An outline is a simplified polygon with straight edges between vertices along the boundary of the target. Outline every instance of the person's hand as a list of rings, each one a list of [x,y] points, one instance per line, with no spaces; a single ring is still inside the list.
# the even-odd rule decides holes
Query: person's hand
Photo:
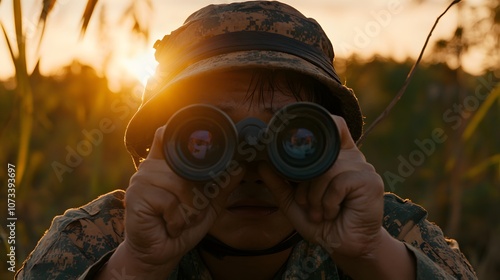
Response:
[[[341,150],[337,160],[331,168],[325,174],[311,181],[299,183],[297,187],[293,187],[273,171],[267,163],[260,166],[260,171],[264,181],[275,197],[281,209],[287,216],[298,232],[307,240],[320,244],[329,252],[352,257],[362,257],[371,253],[381,239],[383,207],[383,194],[384,190],[382,178],[375,172],[374,167],[366,162],[364,155],[359,151],[351,137],[345,121],[341,117],[333,116],[341,136]]]
[[[219,194],[207,204],[196,203],[193,188],[197,188],[203,194],[203,185],[197,185],[181,178],[171,171],[164,159],[162,148],[162,137],[164,129],[160,128],[156,133],[149,155],[139,166],[137,173],[133,175],[126,193],[126,216],[125,220],[126,236],[122,244],[125,248],[126,253],[138,262],[138,266],[152,270],[157,269],[167,271],[171,270],[189,250],[196,246],[212,226],[218,214],[221,210],[220,202],[224,202],[228,195],[234,187],[230,184],[223,189],[219,187]],[[236,179],[232,182],[240,182]]]

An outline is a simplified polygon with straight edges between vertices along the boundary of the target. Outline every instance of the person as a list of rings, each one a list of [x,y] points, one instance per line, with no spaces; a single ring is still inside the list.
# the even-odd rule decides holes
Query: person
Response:
[[[56,218],[17,274],[17,279],[458,279],[476,279],[475,272],[458,248],[456,241],[445,238],[439,227],[426,219],[427,213],[422,207],[384,191],[383,181],[354,144],[362,132],[362,114],[353,91],[342,84],[333,66],[334,54],[332,44],[318,23],[287,4],[273,1],[252,1],[207,6],[192,14],[182,26],[155,44],[158,69],[146,88],[141,106],[131,120],[126,131],[126,145],[133,158],[137,168],[126,191],[118,190],[102,196],[82,207],[69,210]],[[251,160],[233,160],[221,176],[206,183],[179,176],[166,161],[164,147],[171,144],[173,135],[165,132],[167,121],[180,110],[194,104],[210,105],[223,111],[235,124],[252,116],[267,124],[277,112],[291,104],[305,102],[319,104],[329,112],[339,131],[340,151],[334,164],[323,173],[309,180],[294,182],[283,177],[259,150]],[[216,137],[205,134],[204,139],[211,143]]]

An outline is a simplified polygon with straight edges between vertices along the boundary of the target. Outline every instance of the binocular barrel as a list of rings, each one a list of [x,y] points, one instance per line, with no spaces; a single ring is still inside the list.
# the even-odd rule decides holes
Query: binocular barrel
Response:
[[[296,182],[305,181],[319,176],[325,172],[333,165],[340,151],[340,137],[336,124],[328,111],[315,103],[305,102],[297,102],[284,107],[277,111],[268,124],[256,118],[247,118],[235,124],[226,113],[214,106],[203,104],[196,104],[185,107],[176,112],[167,123],[164,135],[164,154],[167,163],[174,172],[187,180],[203,182],[213,180],[230,168],[234,168],[234,162],[249,162],[259,159],[258,155],[264,152],[267,159],[282,176],[288,180]]]

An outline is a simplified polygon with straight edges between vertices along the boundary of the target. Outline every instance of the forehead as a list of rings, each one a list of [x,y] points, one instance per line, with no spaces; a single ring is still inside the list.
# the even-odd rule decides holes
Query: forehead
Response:
[[[282,75],[277,76],[271,79],[267,79],[264,74],[250,71],[227,71],[205,75],[192,78],[181,83],[176,90],[181,91],[178,95],[186,100],[186,104],[200,103],[218,105],[225,107],[240,107],[244,105],[252,107],[281,107],[290,103],[297,102],[301,94],[300,92],[294,93],[292,89],[288,88],[286,80]]]

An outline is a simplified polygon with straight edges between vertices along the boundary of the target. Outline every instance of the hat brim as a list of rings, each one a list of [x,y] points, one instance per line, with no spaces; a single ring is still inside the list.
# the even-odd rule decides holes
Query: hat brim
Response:
[[[304,74],[316,79],[330,89],[332,94],[339,100],[342,108],[347,110],[343,116],[348,124],[354,139],[359,138],[362,128],[362,119],[357,100],[352,90],[346,87],[325,73],[322,69],[299,57],[289,54],[280,52],[256,50],[257,51],[246,51],[234,52],[211,57],[192,64],[179,73],[158,90],[155,91],[153,96],[139,108],[128,124],[125,136],[125,144],[133,157],[144,158],[147,154],[147,150],[151,145],[155,131],[166,123],[172,114],[179,109],[175,105],[177,96],[170,90],[183,81],[207,74],[211,74],[223,71],[234,71],[246,69],[265,69],[288,70]]]

